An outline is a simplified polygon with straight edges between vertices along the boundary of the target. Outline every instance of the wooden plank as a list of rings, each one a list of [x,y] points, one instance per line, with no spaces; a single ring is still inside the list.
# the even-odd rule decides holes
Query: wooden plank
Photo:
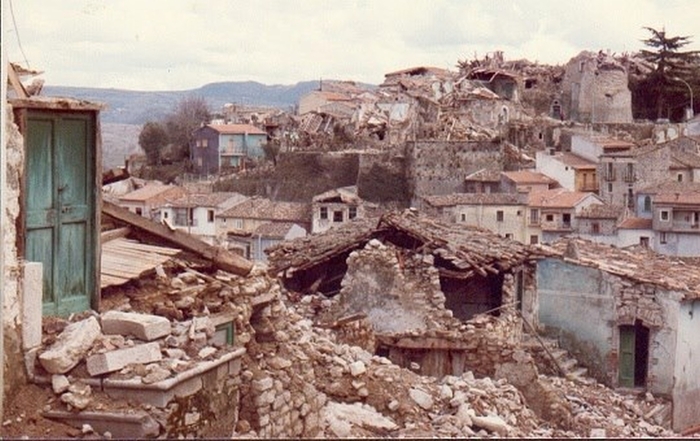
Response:
[[[238,275],[245,276],[252,270],[253,263],[242,257],[224,249],[211,246],[200,240],[186,233],[179,231],[171,231],[165,226],[149,220],[109,202],[104,201],[102,209],[103,213],[150,234],[154,235],[167,242],[197,254],[212,262],[220,269]]]
[[[130,232],[130,227],[123,227],[112,230],[106,231],[101,233],[101,243],[104,244],[110,241],[120,238],[126,237]]]
[[[119,250],[127,252],[144,252],[149,254],[176,255],[182,251],[179,249],[155,246],[126,240],[118,240],[107,244],[102,249]]]

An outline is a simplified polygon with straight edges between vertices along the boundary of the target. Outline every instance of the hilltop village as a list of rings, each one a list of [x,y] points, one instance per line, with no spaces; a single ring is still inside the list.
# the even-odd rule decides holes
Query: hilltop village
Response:
[[[689,107],[682,122],[634,120],[629,79],[653,68],[636,56],[584,51],[561,67],[506,60],[501,52],[457,63],[455,71],[423,66],[387,73],[383,83],[373,88],[350,81],[325,81],[300,99],[294,111],[228,104],[190,134],[188,171],[170,182],[145,179],[146,155],[132,155],[123,168],[101,169],[100,103],[46,96],[21,81],[32,73],[13,65],[10,71],[2,202],[3,242],[3,437],[146,438],[209,437],[255,438],[452,437],[634,437],[700,436],[700,339],[700,121]]]

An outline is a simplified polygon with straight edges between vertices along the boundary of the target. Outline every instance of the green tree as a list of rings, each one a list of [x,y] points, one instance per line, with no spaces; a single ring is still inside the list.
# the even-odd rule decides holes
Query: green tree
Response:
[[[651,33],[650,37],[642,41],[647,48],[640,51],[641,57],[652,65],[653,69],[650,73],[633,84],[633,96],[642,116],[652,119],[657,118],[670,118],[674,116],[682,115],[689,102],[690,96],[688,89],[684,82],[698,86],[698,70],[700,66],[700,50],[683,51],[682,49],[692,43],[691,36],[669,36],[663,28],[659,30],[649,27],[643,28]]]
[[[174,111],[166,117],[164,123],[169,137],[169,141],[172,146],[172,151],[174,156],[172,160],[178,161],[189,157],[189,143],[191,139],[192,132],[202,124],[208,123],[211,119],[211,113],[207,104],[204,98],[197,96],[189,96],[179,101]]]
[[[168,142],[168,135],[162,124],[158,122],[147,122],[143,127],[139,135],[139,144],[147,156],[148,162],[151,165],[160,165],[161,161],[161,155],[162,151]]]

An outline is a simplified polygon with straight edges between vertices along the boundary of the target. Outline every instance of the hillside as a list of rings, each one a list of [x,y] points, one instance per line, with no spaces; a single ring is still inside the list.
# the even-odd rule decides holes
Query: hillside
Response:
[[[102,121],[108,123],[131,124],[142,124],[150,120],[158,119],[171,111],[177,102],[186,96],[200,96],[206,99],[212,110],[216,111],[227,103],[231,103],[289,108],[295,106],[300,96],[318,87],[318,81],[300,82],[294,85],[266,85],[252,81],[244,82],[224,82],[208,84],[196,89],[177,91],[158,91],[152,92],[111,89],[53,86],[44,86],[43,94],[49,96],[64,96],[93,101],[107,104],[107,109],[101,113]]]

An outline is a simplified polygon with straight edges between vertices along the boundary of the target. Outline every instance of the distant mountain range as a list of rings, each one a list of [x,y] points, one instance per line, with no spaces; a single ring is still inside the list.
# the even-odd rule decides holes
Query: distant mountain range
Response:
[[[111,89],[56,86],[44,86],[42,95],[69,97],[104,103],[108,106],[101,114],[101,121],[108,123],[131,124],[142,124],[148,121],[157,120],[173,110],[178,101],[187,96],[201,96],[208,102],[212,111],[219,111],[225,103],[231,103],[258,106],[271,106],[290,109],[297,104],[299,97],[319,87],[319,81],[310,81],[300,82],[294,85],[266,85],[251,81],[244,82],[222,82],[208,84],[197,89],[178,91],[167,91],[151,92]]]

